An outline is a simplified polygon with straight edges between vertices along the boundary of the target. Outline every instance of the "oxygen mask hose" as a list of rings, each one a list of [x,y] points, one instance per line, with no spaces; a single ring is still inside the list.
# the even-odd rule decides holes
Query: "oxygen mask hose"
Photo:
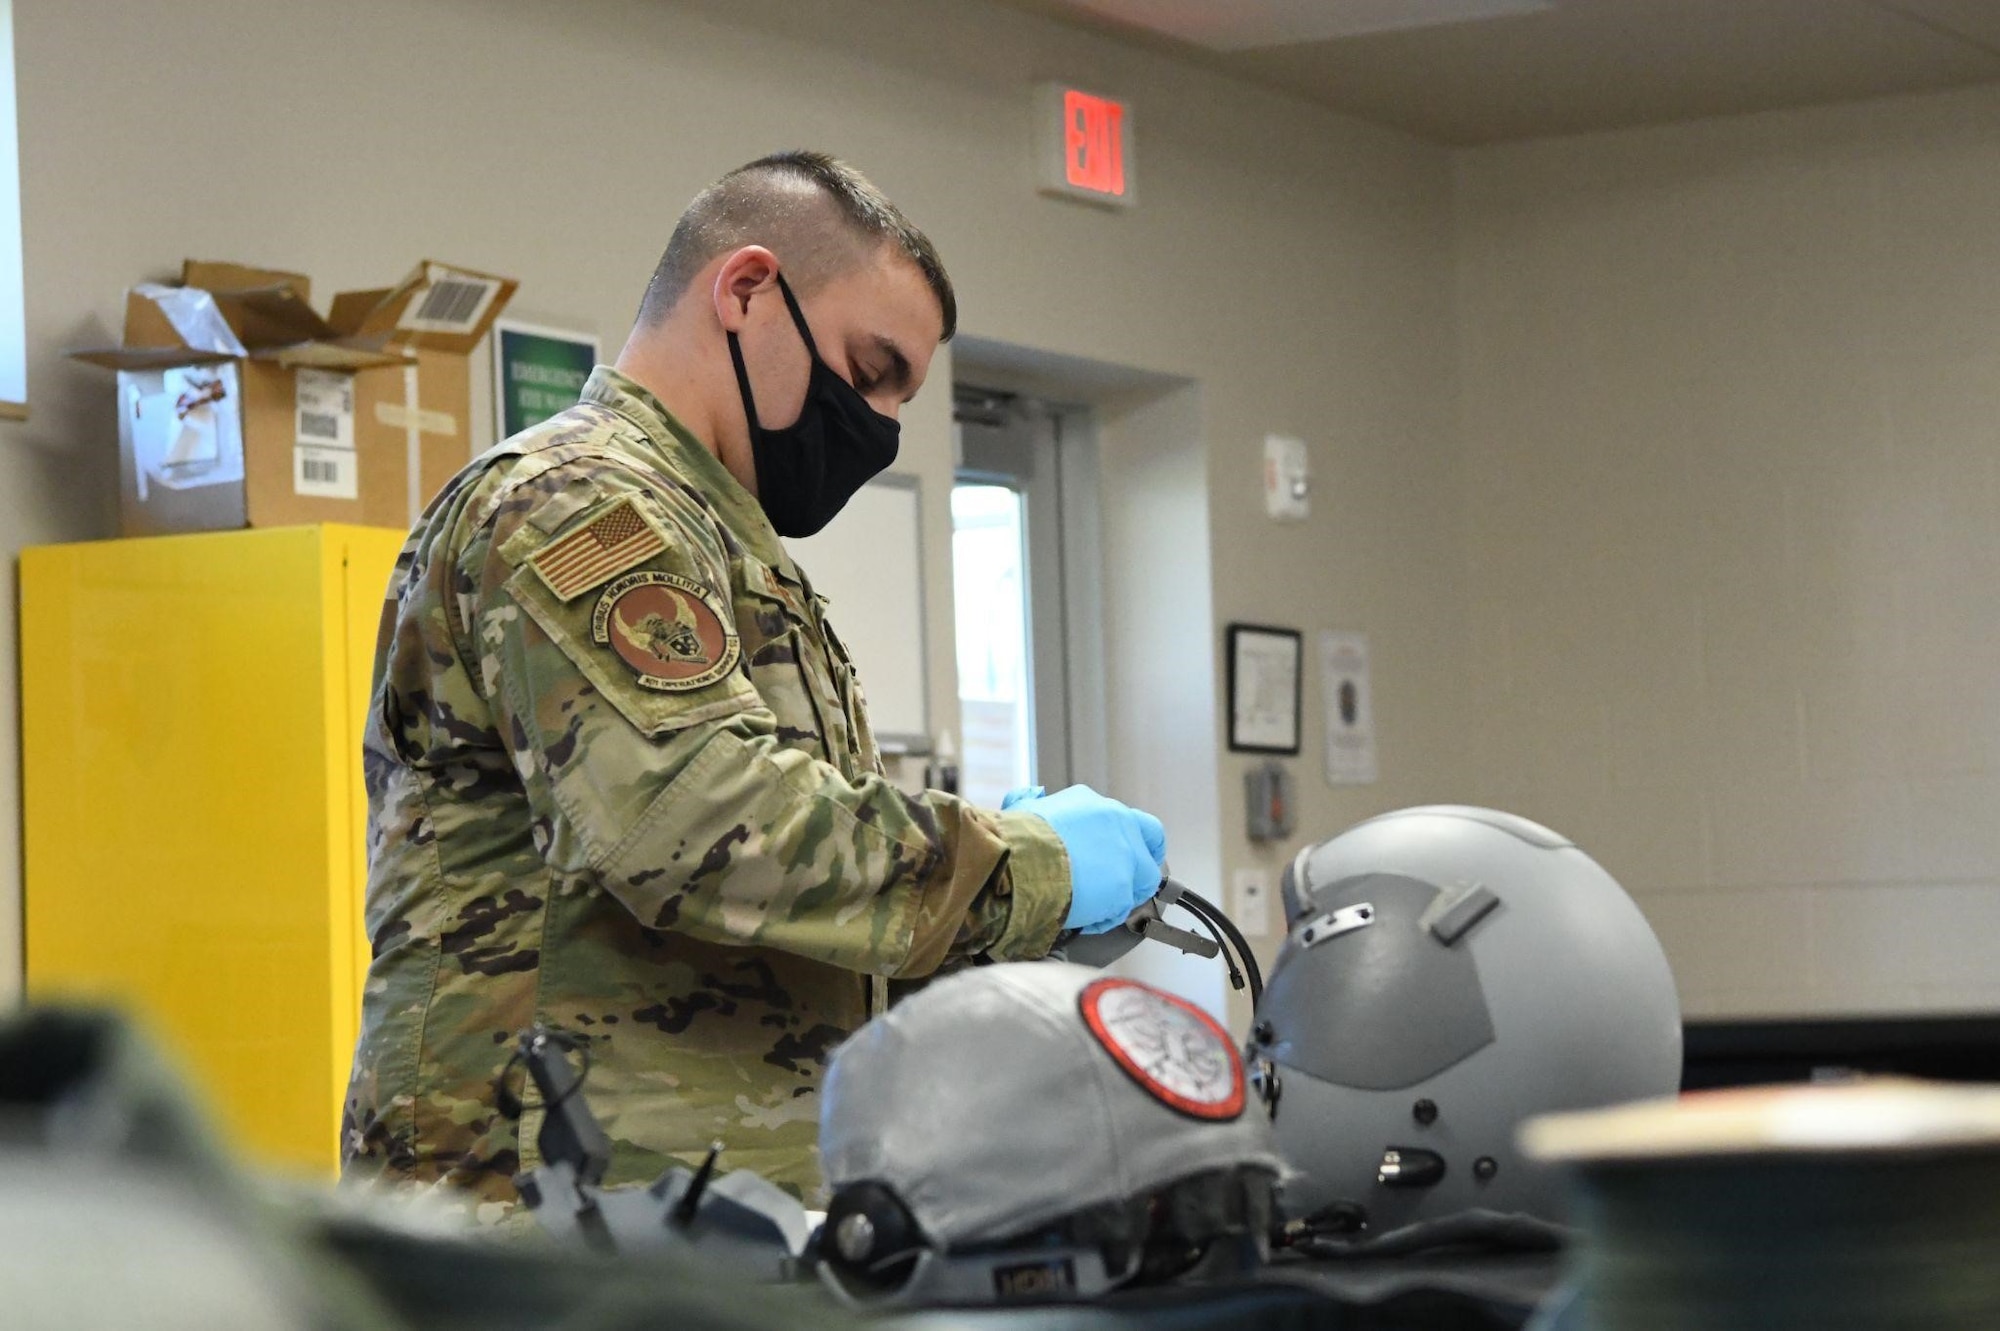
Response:
[[[1199,894],[1169,880],[1169,886],[1178,887],[1176,902],[1200,920],[1221,949],[1229,966],[1232,988],[1245,989],[1245,974],[1253,1010],[1263,994],[1262,973],[1247,939],[1219,907]]]
[[[1078,964],[1101,967],[1118,960],[1142,941],[1157,942],[1202,959],[1222,956],[1232,988],[1241,991],[1247,986],[1253,1007],[1263,995],[1263,976],[1246,938],[1218,906],[1178,881],[1165,869],[1158,893],[1139,906],[1123,923],[1106,933],[1091,935],[1071,933],[1060,938],[1054,954]],[[1165,922],[1164,911],[1177,906],[1191,914],[1202,932],[1182,929]]]

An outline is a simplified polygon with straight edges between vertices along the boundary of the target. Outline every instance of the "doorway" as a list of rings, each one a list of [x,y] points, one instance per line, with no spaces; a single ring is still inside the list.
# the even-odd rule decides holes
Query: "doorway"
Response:
[[[1172,376],[965,335],[953,343],[956,483],[1008,491],[968,499],[975,512],[1019,508],[1019,528],[991,538],[1019,561],[1014,583],[991,572],[955,580],[955,618],[961,649],[975,633],[1019,635],[1023,685],[1013,705],[1030,720],[1027,754],[1034,782],[1049,787],[1082,783],[1160,816],[1168,831],[1174,877],[1218,901],[1223,870],[1219,765],[1220,727],[1209,557],[1208,478],[1199,383]],[[1228,1009],[1222,963],[1141,945],[1111,969],[1180,994],[1221,1017]],[[988,807],[1012,787],[996,765],[981,792]]]
[[[955,596],[962,741],[961,788],[973,802],[995,808],[1007,791],[1033,783],[1054,790],[1095,776],[1101,765],[1087,749],[1089,725],[1080,736],[1076,718],[1102,712],[1086,694],[1097,673],[1090,665],[1101,653],[1094,636],[1071,629],[1078,604],[1095,599],[1095,525],[1082,519],[1095,508],[1094,470],[1077,459],[1091,444],[1087,409],[1011,392],[960,384],[953,389],[957,462],[952,499]]]

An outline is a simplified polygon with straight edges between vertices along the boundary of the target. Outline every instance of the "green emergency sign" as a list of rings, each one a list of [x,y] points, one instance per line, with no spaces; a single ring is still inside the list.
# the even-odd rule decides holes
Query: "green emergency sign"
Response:
[[[494,329],[495,385],[499,409],[499,436],[504,439],[543,421],[575,404],[599,355],[596,337],[501,321]]]

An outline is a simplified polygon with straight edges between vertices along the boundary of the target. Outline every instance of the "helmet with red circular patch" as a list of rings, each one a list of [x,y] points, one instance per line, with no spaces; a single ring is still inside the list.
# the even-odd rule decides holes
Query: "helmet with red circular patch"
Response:
[[[1243,1060],[1223,1028],[1199,1006],[1140,982],[1053,960],[974,968],[935,983],[871,1022],[835,1052],[822,1093],[820,1157],[832,1198],[819,1250],[829,1282],[849,1298],[952,1305],[1086,1297],[1120,1286],[1235,1274],[1263,1260],[1280,1166],[1265,1108],[1249,1093]]]

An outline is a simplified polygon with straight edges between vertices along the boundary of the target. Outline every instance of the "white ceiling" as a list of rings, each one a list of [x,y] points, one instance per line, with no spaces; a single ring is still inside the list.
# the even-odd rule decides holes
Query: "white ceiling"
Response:
[[[1233,51],[1326,41],[1384,31],[1402,30],[1491,18],[1551,8],[1552,0],[1337,0],[1228,0],[1227,4],[1204,0],[1073,0],[1074,6],[1110,22],[1148,29],[1212,50]]]
[[[1018,5],[1173,51],[1202,64],[1443,143],[1472,144],[1918,92],[2000,80],[2000,0],[1011,0]]]

